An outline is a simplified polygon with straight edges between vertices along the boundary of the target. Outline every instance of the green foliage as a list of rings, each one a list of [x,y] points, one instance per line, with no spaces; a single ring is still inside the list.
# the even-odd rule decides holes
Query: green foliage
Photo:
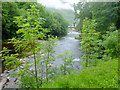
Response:
[[[80,42],[81,44],[81,49],[83,52],[84,53],[83,58],[84,58],[86,63],[85,62],[86,65],[85,66],[87,67],[89,63],[93,63],[93,65],[96,65],[98,61],[97,59],[98,55],[99,48],[98,44],[99,46],[99,38],[98,40],[99,36],[99,33],[95,31],[95,27],[96,25],[95,20],[90,20],[87,18],[85,18],[83,22],[84,24],[83,23],[82,34],[82,41]]]
[[[70,74],[70,73],[73,68],[73,64],[72,60],[74,59],[73,56],[74,55],[70,52],[66,50],[63,54],[60,54],[56,57],[61,58],[62,58],[63,64],[61,64],[60,69],[64,76],[65,75]],[[68,67],[69,67],[69,68],[68,69]]]
[[[111,61],[104,62],[100,62],[96,67],[86,68],[80,71],[76,75],[72,74],[71,74],[67,76],[59,76],[58,79],[53,82],[50,82],[42,87],[43,88],[118,88],[118,60],[109,60]]]
[[[28,51],[29,53],[34,55],[34,64],[33,64],[35,69],[34,72],[34,76],[36,81],[35,82],[36,86],[33,87],[36,88],[38,87],[38,78],[37,73],[38,75],[37,64],[38,60],[36,58],[36,54],[41,51],[41,45],[39,41],[38,43],[38,38],[43,39],[44,36],[45,38],[45,32],[46,34],[47,30],[42,28],[41,24],[42,18],[39,17],[39,11],[34,7],[36,6],[31,6],[31,9],[27,9],[28,13],[28,16],[26,18],[22,16],[18,17],[14,17],[16,18],[15,24],[16,22],[19,28],[20,26],[20,29],[15,33],[19,34],[23,33],[22,34],[21,38],[15,38],[18,40],[14,40],[13,38],[13,40],[18,42],[23,41],[27,41],[27,43],[15,44],[18,49],[16,50],[19,50],[21,45],[22,46],[25,48],[27,47],[30,50]],[[23,72],[27,72],[28,72],[28,76],[31,76],[29,75],[30,71],[31,70],[26,70],[26,69],[22,72],[20,71],[17,73],[20,74],[18,73],[22,74],[18,76],[21,76],[21,79],[20,79],[22,82],[22,87],[29,87],[29,84],[31,83],[26,83],[26,80],[29,80],[29,78],[25,78],[24,77]],[[32,80],[33,80],[33,77],[30,78]],[[29,67],[29,64],[28,65]]]
[[[56,44],[55,43],[57,40],[57,38],[52,37],[51,39],[49,35],[47,36],[49,37],[47,42],[44,43],[44,49],[43,47],[44,52],[43,50],[44,55],[43,58],[45,61],[46,73],[46,77],[47,83],[49,81],[49,77],[48,76],[50,73],[50,69],[51,69],[50,65],[50,61],[55,61],[55,56],[54,58],[53,54],[55,51],[54,52],[53,48]]]
[[[118,56],[118,52],[119,54],[118,47],[118,30],[111,32],[106,32],[108,33],[103,36],[104,38],[104,40],[102,44],[105,48],[105,55],[107,55],[113,58],[119,57]]]
[[[32,7],[29,5],[35,5],[37,10],[39,10],[39,14],[38,16],[42,18],[44,18],[43,22],[41,22],[41,26],[45,29],[46,27],[49,31],[49,33],[46,33],[45,36],[49,35],[50,34],[54,36],[58,36],[60,37],[66,35],[67,33],[68,22],[60,15],[52,12],[53,11],[48,10],[42,5],[38,3],[26,2],[17,2],[19,3],[11,2],[3,2],[2,5],[2,28],[3,26],[2,31],[3,31],[2,33],[3,41],[8,41],[8,39],[10,39],[16,36],[18,36],[18,37],[22,35],[23,34],[16,34],[16,31],[20,28],[14,23],[16,22],[12,22],[16,19],[13,17],[18,16],[22,16],[27,17],[28,15],[27,9],[29,9]],[[48,37],[44,38],[44,39],[48,39],[46,38]]]
[[[85,18],[86,17],[90,19],[95,19],[97,23],[96,26],[96,31],[98,31],[102,33],[104,33],[108,30],[109,30],[108,28],[112,22],[113,23],[114,23],[118,30],[119,27],[120,29],[119,24],[119,18],[120,18],[119,14],[119,10],[120,6],[119,8],[120,3],[118,2],[86,2],[82,3],[84,2],[79,2],[79,3],[74,5],[75,15],[75,20],[79,20],[79,24],[78,22],[77,26],[80,31],[82,28],[83,22],[82,22]],[[78,12],[79,10],[79,14]]]
[[[109,60],[115,58],[119,57],[118,56],[118,29],[117,31],[115,27],[113,23],[110,27],[109,26],[110,31],[107,31],[106,34],[105,33],[102,37],[103,39],[104,40],[100,39],[100,33],[96,31],[95,31],[97,23],[95,23],[95,20],[89,20],[87,17],[83,22],[82,34],[81,38],[82,36],[82,41],[80,42],[81,44],[81,50],[82,50],[84,54],[83,57],[85,60],[86,67],[92,65],[96,65],[98,63],[99,59],[99,57],[103,59],[101,60]]]
[[[18,28],[13,21],[14,21],[14,18],[12,17],[21,15],[18,8],[17,4],[13,2],[5,2],[3,3],[2,4],[2,35],[3,41],[8,40],[6,39],[11,39],[12,37],[16,35],[16,33],[14,32],[16,32]]]
[[[3,47],[3,49],[0,53],[2,54],[0,56],[2,56],[2,61],[4,61],[5,66],[6,64],[6,69],[8,69],[8,70],[16,68],[22,64],[22,62],[18,60],[20,59],[16,58],[18,57],[18,53],[14,54],[9,54],[10,50],[9,50],[5,47]]]
[[[53,24],[51,29],[50,30],[52,34],[52,35],[56,36],[56,35],[60,37],[61,36],[65,36],[67,34],[68,22],[63,18],[62,17],[59,13],[54,13],[54,24]]]
[[[20,87],[27,88],[32,87],[33,88],[37,88],[37,84],[39,83],[36,83],[36,77],[34,73],[34,72],[33,68],[31,71],[30,68],[33,64],[27,63],[27,64],[20,66],[19,71],[15,71],[15,72],[11,74],[18,77],[18,81],[20,82],[17,82],[17,85]]]

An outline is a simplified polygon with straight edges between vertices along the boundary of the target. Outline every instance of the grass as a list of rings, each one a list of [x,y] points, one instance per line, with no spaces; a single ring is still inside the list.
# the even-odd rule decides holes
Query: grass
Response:
[[[45,88],[118,88],[118,60],[110,60],[108,61],[101,62],[95,67],[93,67],[85,68],[80,71],[79,72],[79,73],[75,75],[73,74],[68,75],[66,76],[62,76],[64,77],[59,76],[57,80],[56,78],[54,82],[50,82],[42,87]]]

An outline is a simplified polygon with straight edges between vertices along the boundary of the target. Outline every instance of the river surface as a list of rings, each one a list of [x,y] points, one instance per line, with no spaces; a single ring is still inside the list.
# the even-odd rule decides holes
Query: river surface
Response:
[[[54,47],[55,52],[56,51],[54,55],[56,57],[58,55],[63,53],[67,50],[73,53],[75,59],[73,60],[77,62],[78,61],[81,59],[82,60],[81,56],[82,58],[82,53],[80,49],[80,40],[74,38],[77,37],[82,33],[80,33],[73,30],[68,30],[68,32],[67,36],[63,37],[59,40],[58,39],[57,46]],[[53,63],[58,66],[63,63],[63,61],[59,59],[55,59],[57,60]]]

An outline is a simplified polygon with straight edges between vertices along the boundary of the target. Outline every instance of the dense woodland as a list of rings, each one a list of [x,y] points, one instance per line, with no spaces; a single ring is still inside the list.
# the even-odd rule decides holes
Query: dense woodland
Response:
[[[19,29],[17,25],[15,24],[14,19],[15,16],[22,16],[26,17],[27,15],[27,11],[25,10],[30,9],[30,5],[36,5],[36,8],[40,11],[39,16],[40,17],[44,19],[43,21],[42,19],[42,24],[41,24],[43,28],[47,28],[45,29],[49,30],[49,32],[45,34],[47,35],[49,34],[60,37],[66,35],[67,33],[68,22],[58,13],[57,12],[53,12],[47,9],[42,5],[38,3],[30,3],[20,2],[22,3],[18,2],[5,2],[3,3],[2,4],[2,35],[3,41],[8,41],[8,39],[12,39],[11,38],[16,36],[16,34],[17,36],[16,31]]]
[[[14,69],[13,75],[12,73],[11,76],[18,76],[18,81],[17,86],[24,88],[118,88],[119,83],[120,83],[118,75],[119,68],[118,70],[119,48],[120,44],[119,40],[120,32],[119,34],[120,26],[120,2],[80,2],[77,4],[73,4],[75,13],[74,24],[76,26],[76,30],[82,33],[76,38],[81,40],[80,43],[80,49],[83,55],[82,58],[84,59],[79,61],[82,66],[80,70],[76,70],[75,68],[66,68],[69,66],[73,67],[73,62],[74,58],[73,54],[68,51],[63,52],[65,53],[60,54],[56,57],[53,56],[54,51],[53,47],[55,47],[58,40],[56,36],[60,37],[66,35],[67,33],[68,22],[58,13],[48,10],[40,4],[36,3],[15,3],[2,3],[3,7],[2,6],[3,34],[3,40],[6,41],[10,40],[14,43],[16,52],[15,54],[9,54],[10,50],[4,47],[2,51],[2,59],[8,70]],[[24,53],[28,53],[34,56],[34,63],[29,62],[25,64],[20,60],[20,53],[24,58],[29,57]],[[50,62],[56,60],[56,58],[61,58],[63,64],[59,67],[52,67]],[[46,41],[43,42],[39,42],[38,39]],[[22,41],[29,41],[25,43],[19,43]],[[29,68],[34,67],[34,70]],[[15,72],[18,70],[20,71]]]
[[[110,23],[114,23],[114,26],[115,24],[117,31],[120,27],[120,3],[118,2],[98,2],[100,3],[96,2],[91,2],[83,3],[79,2],[78,4],[74,5],[75,15],[75,20],[78,19],[79,19],[79,24],[77,26],[79,29],[80,30],[82,29],[83,21],[85,18],[86,17],[90,19],[95,19],[97,24],[96,27],[96,31],[98,31],[102,33],[106,33],[104,32],[109,31],[109,28],[108,27],[112,24]]]

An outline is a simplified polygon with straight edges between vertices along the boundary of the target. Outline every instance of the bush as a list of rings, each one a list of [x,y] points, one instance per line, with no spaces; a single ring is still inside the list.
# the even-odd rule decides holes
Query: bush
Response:
[[[107,32],[107,33],[104,37],[103,46],[105,47],[105,51],[109,56],[113,58],[116,57],[117,57],[118,53],[118,30],[111,32]]]

